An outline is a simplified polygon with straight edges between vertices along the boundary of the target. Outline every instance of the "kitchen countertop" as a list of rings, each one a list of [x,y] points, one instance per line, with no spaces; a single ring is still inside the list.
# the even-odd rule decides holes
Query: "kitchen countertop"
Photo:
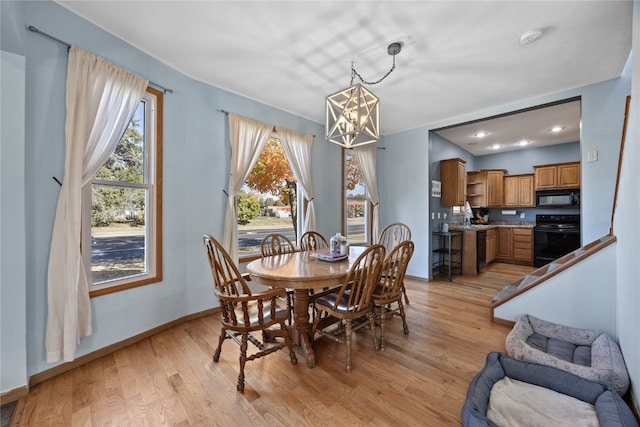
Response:
[[[515,228],[531,228],[535,227],[535,222],[523,221],[491,221],[487,224],[474,224],[466,226],[461,223],[449,223],[449,230],[463,231],[468,230],[485,230],[495,228],[502,228],[506,227]]]

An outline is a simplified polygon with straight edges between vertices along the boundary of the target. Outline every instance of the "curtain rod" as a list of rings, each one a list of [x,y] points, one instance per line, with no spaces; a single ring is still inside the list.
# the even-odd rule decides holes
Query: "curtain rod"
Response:
[[[26,27],[32,32],[39,34],[43,36],[59,43],[65,46],[69,49],[71,48],[71,44],[68,43],[51,35],[44,32],[33,26]],[[174,91],[170,89],[149,80],[149,84],[163,91],[163,93],[173,93]]]
[[[217,111],[226,115],[230,114],[230,112],[226,110],[218,108]],[[273,132],[276,132],[277,134],[277,126],[273,125]],[[312,134],[312,137],[314,138],[317,136],[314,134]]]

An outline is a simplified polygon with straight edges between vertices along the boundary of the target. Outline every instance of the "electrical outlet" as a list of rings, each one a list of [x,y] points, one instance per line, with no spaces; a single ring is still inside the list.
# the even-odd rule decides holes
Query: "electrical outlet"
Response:
[[[587,152],[587,161],[590,162],[594,162],[598,160],[598,151],[596,150],[591,151]]]
[[[445,211],[443,214],[443,219],[446,219],[447,218],[447,214]]]
[[[434,220],[435,218],[435,214],[436,213],[432,212],[431,219]]]
[[[520,217],[521,219],[525,219],[525,213],[520,213]]]
[[[438,219],[440,219],[441,215],[441,214],[439,211],[437,214]]]

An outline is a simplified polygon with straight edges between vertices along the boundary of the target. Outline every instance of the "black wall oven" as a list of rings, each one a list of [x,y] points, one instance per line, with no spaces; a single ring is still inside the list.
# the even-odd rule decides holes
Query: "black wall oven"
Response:
[[[534,267],[541,267],[581,247],[580,219],[580,215],[536,215],[536,225],[534,228]]]

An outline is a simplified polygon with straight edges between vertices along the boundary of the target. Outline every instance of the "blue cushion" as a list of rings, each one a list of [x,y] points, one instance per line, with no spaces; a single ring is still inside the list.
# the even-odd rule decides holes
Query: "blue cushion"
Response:
[[[548,338],[545,336],[536,332],[527,337],[526,341],[530,346],[546,353],[547,352]]]
[[[567,341],[547,337],[541,334],[535,332],[527,338],[526,343],[532,347],[559,359],[576,364],[584,366],[591,366],[591,347],[584,345],[575,345]]]
[[[591,346],[577,346],[574,351],[573,360],[573,364],[578,364],[584,366],[591,366]]]

